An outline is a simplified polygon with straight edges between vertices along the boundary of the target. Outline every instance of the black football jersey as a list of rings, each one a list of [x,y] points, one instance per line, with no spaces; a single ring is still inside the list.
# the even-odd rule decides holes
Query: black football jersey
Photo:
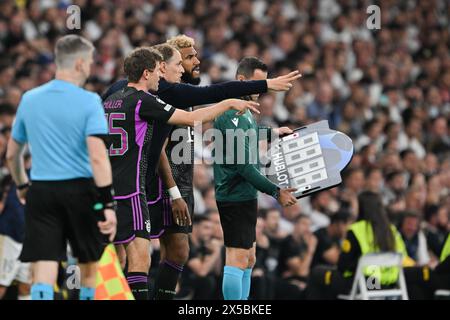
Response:
[[[152,94],[130,87],[126,87],[107,97],[103,104],[108,123],[109,133],[109,153],[113,174],[113,185],[117,197],[127,197],[139,193],[145,193],[145,179],[148,171],[154,172],[166,137],[157,128],[165,125],[175,111],[173,107]]]

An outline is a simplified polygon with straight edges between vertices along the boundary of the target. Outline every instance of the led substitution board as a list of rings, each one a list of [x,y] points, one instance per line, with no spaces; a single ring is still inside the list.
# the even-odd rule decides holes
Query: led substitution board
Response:
[[[272,143],[267,155],[268,164],[262,171],[270,180],[281,188],[293,187],[298,189],[293,194],[298,198],[336,186],[342,182],[340,172],[348,165],[352,158],[354,148],[351,140],[347,135],[329,128],[328,121],[324,120],[294,130],[294,133],[277,140]]]

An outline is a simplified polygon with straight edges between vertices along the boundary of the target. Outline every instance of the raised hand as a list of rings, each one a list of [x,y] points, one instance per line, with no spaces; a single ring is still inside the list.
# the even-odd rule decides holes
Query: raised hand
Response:
[[[289,74],[281,76],[271,79],[267,79],[267,86],[269,90],[278,91],[285,91],[289,90],[292,86],[292,82],[300,78],[302,75],[297,70],[295,71],[289,73]]]

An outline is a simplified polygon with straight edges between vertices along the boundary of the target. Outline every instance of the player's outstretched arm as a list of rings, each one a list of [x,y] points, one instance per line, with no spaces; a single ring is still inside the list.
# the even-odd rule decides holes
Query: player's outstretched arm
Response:
[[[195,123],[203,123],[211,121],[225,112],[229,110],[236,110],[238,115],[242,114],[248,109],[256,113],[260,113],[257,108],[260,105],[257,103],[252,101],[248,101],[237,99],[227,99],[213,106],[208,107],[189,112],[180,109],[176,109],[168,121],[169,124],[177,125],[194,126]]]
[[[162,99],[178,108],[185,109],[189,107],[213,103],[223,100],[233,98],[237,98],[254,94],[259,94],[267,92],[267,90],[278,91],[288,91],[292,86],[292,82],[300,78],[301,74],[297,71],[294,71],[289,74],[266,80],[242,81],[231,81],[205,86],[196,86],[189,84],[178,83],[172,85],[164,94]]]
[[[199,86],[182,83],[171,84],[164,92],[161,92],[160,96],[163,100],[177,108],[184,109],[196,106],[215,103],[228,99],[237,98],[254,94],[259,94],[267,92],[268,89],[266,80],[238,81],[236,80],[213,84],[206,86]]]

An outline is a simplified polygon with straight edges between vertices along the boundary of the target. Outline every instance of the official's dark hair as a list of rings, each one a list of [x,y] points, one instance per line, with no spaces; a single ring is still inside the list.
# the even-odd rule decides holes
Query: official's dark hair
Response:
[[[254,74],[255,70],[259,69],[265,72],[267,72],[268,68],[266,64],[259,59],[255,57],[245,57],[240,61],[237,69],[236,76],[241,75],[242,75],[246,78],[250,78]]]
[[[367,220],[371,225],[373,230],[375,245],[382,251],[395,251],[395,240],[388,217],[383,205],[382,200],[379,194],[369,191],[363,191],[358,197],[359,213],[358,220]]]
[[[135,83],[139,81],[143,73],[146,69],[153,72],[156,66],[157,62],[161,62],[163,59],[160,53],[153,49],[146,47],[141,47],[134,50],[125,58],[124,65],[124,71],[128,78],[129,82]]]

